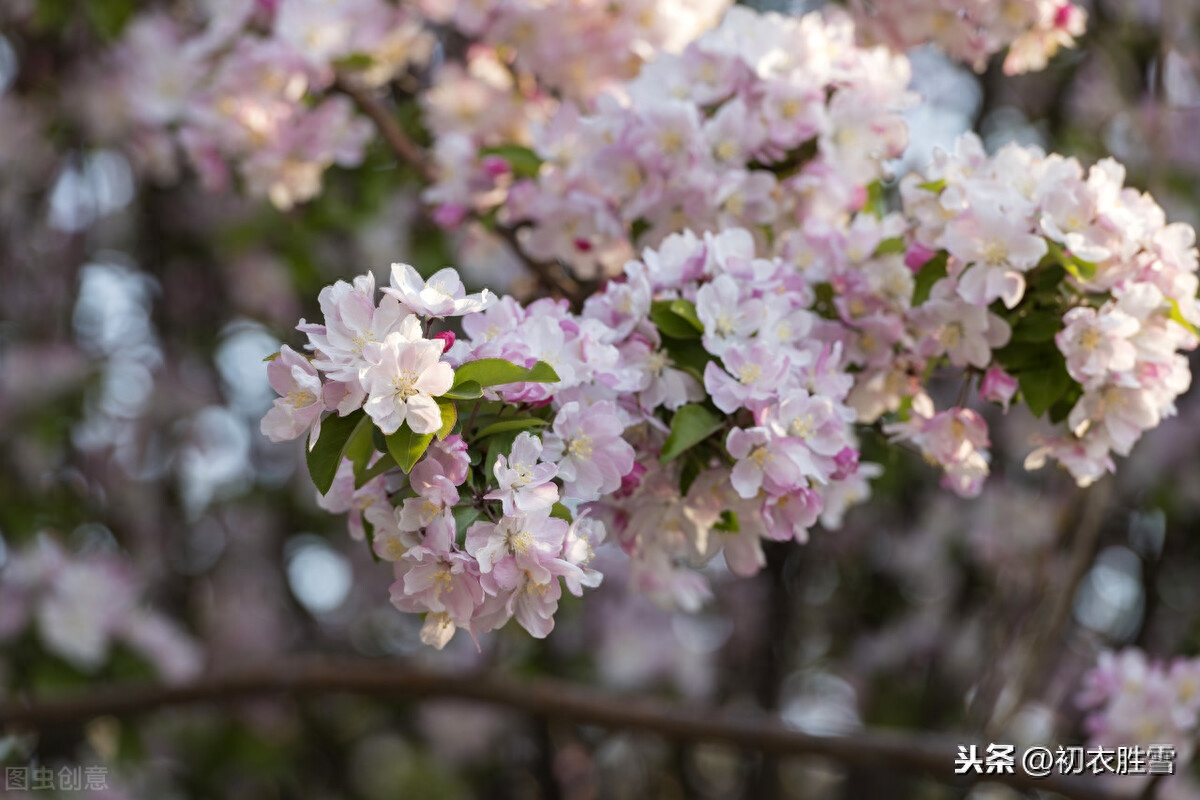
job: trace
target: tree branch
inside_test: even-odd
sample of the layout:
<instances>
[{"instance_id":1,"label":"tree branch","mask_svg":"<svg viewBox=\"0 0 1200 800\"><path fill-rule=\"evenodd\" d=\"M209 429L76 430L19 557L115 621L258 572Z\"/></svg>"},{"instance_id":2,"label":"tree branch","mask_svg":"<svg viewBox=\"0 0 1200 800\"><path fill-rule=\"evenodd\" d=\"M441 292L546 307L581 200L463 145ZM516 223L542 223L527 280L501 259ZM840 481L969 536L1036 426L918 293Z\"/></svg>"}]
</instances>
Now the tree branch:
<instances>
[{"instance_id":1,"label":"tree branch","mask_svg":"<svg viewBox=\"0 0 1200 800\"><path fill-rule=\"evenodd\" d=\"M955 783L954 760L963 739L869 730L842 736L814 736L785 728L777 718L760 713L735 713L694 706L679 706L656 699L585 688L543 677L532 683L485 673L450 673L409 666L399 662L302 657L171 687L147 686L105 689L95 693L55 699L25 698L0 702L0 725L38 731L75 726L98 716L130 717L169 707L201 703L227 703L253 696L284 694L293 696L347 693L427 699L442 698L473 701L521 710L541 717L615 729L631 729L655 733L672 740L720 743L779 756L821 755L847 765L922 773L942 782ZM1057 776L1035 779L1021 772L1019 763L1014 773L977 776L1017 788L1055 792L1073 800L1117 800L1121 795L1088 777Z\"/></svg>"},{"instance_id":2,"label":"tree branch","mask_svg":"<svg viewBox=\"0 0 1200 800\"><path fill-rule=\"evenodd\" d=\"M435 182L437 176L426 153L403 130L385 107L381 104L367 91L340 77L335 81L334 88L351 98L360 111L372 121L388 146L400 160L410 165L426 183ZM515 228L498 224L493 231L504 240L526 267L546 290L566 297L577 312L591 289L576 281L559 265L534 259L528 256L520 246Z\"/></svg>"}]
</instances>

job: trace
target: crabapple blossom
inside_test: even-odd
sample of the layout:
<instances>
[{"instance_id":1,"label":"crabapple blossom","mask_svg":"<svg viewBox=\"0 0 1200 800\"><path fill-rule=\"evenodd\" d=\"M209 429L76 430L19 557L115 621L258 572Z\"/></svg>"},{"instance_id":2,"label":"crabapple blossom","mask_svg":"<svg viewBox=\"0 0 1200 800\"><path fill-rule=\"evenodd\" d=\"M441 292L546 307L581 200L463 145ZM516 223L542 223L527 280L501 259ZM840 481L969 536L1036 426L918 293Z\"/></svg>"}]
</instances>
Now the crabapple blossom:
<instances>
[{"instance_id":1,"label":"crabapple blossom","mask_svg":"<svg viewBox=\"0 0 1200 800\"><path fill-rule=\"evenodd\" d=\"M624 426L616 415L616 406L608 401L602 401L586 408L575 402L566 403L557 413L551 430L543 435L544 458L557 464L558 475L563 479L566 496L592 501L620 487L622 477L631 470L635 457L634 449L621 436Z\"/></svg>"},{"instance_id":2,"label":"crabapple blossom","mask_svg":"<svg viewBox=\"0 0 1200 800\"><path fill-rule=\"evenodd\" d=\"M399 300L414 314L427 317L459 316L484 310L495 302L496 297L486 289L477 294L467 295L456 269L446 268L438 271L426 282L411 265L399 263L392 265L391 286L383 289L384 293Z\"/></svg>"},{"instance_id":3,"label":"crabapple blossom","mask_svg":"<svg viewBox=\"0 0 1200 800\"><path fill-rule=\"evenodd\" d=\"M484 497L501 500L504 514L511 515L544 511L548 512L559 498L557 486L550 481L558 474L558 468L552 463L539 462L543 451L541 441L524 431L515 439L510 456L499 455L494 470L498 488Z\"/></svg>"},{"instance_id":4,"label":"crabapple blossom","mask_svg":"<svg viewBox=\"0 0 1200 800\"><path fill-rule=\"evenodd\" d=\"M261 424L261 432L273 441L283 441L296 438L307 431L312 430L312 441L315 442L320 432L321 416L325 409L323 386L316 369L309 360L284 344L277 357L267 367L268 379L273 389L281 396L274 401L273 407L264 417Z\"/></svg>"},{"instance_id":5,"label":"crabapple blossom","mask_svg":"<svg viewBox=\"0 0 1200 800\"><path fill-rule=\"evenodd\" d=\"M415 434L429 433L438 430L442 424L441 410L433 398L450 390L453 380L453 368L441 359L443 347L440 341L408 341L401 332L394 332L378 345L371 345L367 360L371 363L361 371L360 378L368 396L362 407L385 434L395 433L406 421Z\"/></svg>"}]
</instances>

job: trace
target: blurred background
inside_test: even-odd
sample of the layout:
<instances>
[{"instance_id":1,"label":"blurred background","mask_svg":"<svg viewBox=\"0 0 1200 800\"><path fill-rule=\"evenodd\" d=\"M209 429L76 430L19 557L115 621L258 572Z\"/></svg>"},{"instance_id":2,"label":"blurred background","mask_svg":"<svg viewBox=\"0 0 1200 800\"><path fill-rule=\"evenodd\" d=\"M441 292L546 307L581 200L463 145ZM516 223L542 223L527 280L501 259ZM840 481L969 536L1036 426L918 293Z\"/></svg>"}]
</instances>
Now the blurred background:
<instances>
[{"instance_id":1,"label":"blurred background","mask_svg":"<svg viewBox=\"0 0 1200 800\"><path fill-rule=\"evenodd\" d=\"M413 175L374 141L360 167L328 169L320 195L288 209L229 190L210 192L186 168L155 170L147 143L104 125L119 103L93 78L130 18L157 4L127 0L6 0L0 12L0 693L14 698L268 664L297 653L330 653L456 669L486 666L533 680L541 675L691 702L777 710L787 725L817 734L879 726L947 733L987 730L1006 741L1077 743L1087 738L1075 694L1101 650L1133 645L1157 655L1200 655L1200 458L1200 401L1186 395L1177 416L1148 434L1115 475L1084 493L1059 471L1024 472L1022 444L1032 423L1024 411L992 416L994 475L977 501L951 497L919 458L867 437L865 456L886 466L869 504L852 510L842 529L769 552L770 568L752 580L734 579L719 563L708 568L717 596L700 613L666 613L623 588L619 553L596 553L606 582L583 603L566 597L555 632L539 643L514 626L484 638L480 652L462 635L440 653L419 644L420 621L387 604L390 572L347 536L345 519L319 508L299 443L271 444L257 429L273 398L262 360L285 343L298 346L295 320L318 318L317 293L326 284L403 260L426 270L457 264L474 285L531 297L537 289L500 245L469 226L450 235L426 219ZM104 718L59 736L0 735L0 758L7 766L103 766L113 798L641 798L1004 798L1019 794L993 785L972 788L812 759L782 760L765 783L761 757L727 747L677 745L655 736L560 724L469 703L336 696L169 709L127 722ZM1114 155L1175 220L1200 223L1200 8L1189 0L1095 0L1084 37L1036 74L1006 77L996 55L979 74L927 46L911 53L916 86L926 102L909 112L912 147L893 171L901 176L966 130L978 131L990 151L1012 140L1092 161ZM1163 797L1200 797L1200 787L1186 774L1162 784ZM820 3L752 4L796 14ZM437 51L452 59L455 34L443 32Z\"/></svg>"}]
</instances>

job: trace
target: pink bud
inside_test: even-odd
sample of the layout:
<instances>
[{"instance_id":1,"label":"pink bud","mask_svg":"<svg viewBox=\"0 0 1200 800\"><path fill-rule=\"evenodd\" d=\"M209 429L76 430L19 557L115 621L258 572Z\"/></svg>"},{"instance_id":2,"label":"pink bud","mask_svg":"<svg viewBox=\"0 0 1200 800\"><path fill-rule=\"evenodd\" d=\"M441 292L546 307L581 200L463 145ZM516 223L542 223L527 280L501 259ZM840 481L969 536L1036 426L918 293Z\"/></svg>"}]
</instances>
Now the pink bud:
<instances>
[{"instance_id":1,"label":"pink bud","mask_svg":"<svg viewBox=\"0 0 1200 800\"><path fill-rule=\"evenodd\" d=\"M647 468L639 462L635 462L631 471L622 478L620 488L614 494L615 498L623 499L629 497L640 485Z\"/></svg>"},{"instance_id":2,"label":"pink bud","mask_svg":"<svg viewBox=\"0 0 1200 800\"><path fill-rule=\"evenodd\" d=\"M464 205L457 203L448 203L441 206L434 211L432 215L433 221L439 226L446 229L453 229L458 227L465 217L467 213L467 209Z\"/></svg>"},{"instance_id":3,"label":"pink bud","mask_svg":"<svg viewBox=\"0 0 1200 800\"><path fill-rule=\"evenodd\" d=\"M909 247L905 256L905 265L914 273L918 272L925 264L931 260L936 253L936 251L918 242L913 242Z\"/></svg>"},{"instance_id":4,"label":"pink bud","mask_svg":"<svg viewBox=\"0 0 1200 800\"><path fill-rule=\"evenodd\" d=\"M511 173L511 166L507 160L497 155L487 155L480 161L481 167L485 174L494 179Z\"/></svg>"},{"instance_id":5,"label":"pink bud","mask_svg":"<svg viewBox=\"0 0 1200 800\"><path fill-rule=\"evenodd\" d=\"M431 338L443 341L443 352L447 352L453 345L456 339L455 334L451 331L444 331L433 335Z\"/></svg>"},{"instance_id":6,"label":"pink bud","mask_svg":"<svg viewBox=\"0 0 1200 800\"><path fill-rule=\"evenodd\" d=\"M986 401L995 402L1002 404L1006 412L1019 384L1017 380L998 366L993 366L986 372L980 387L980 397Z\"/></svg>"},{"instance_id":7,"label":"pink bud","mask_svg":"<svg viewBox=\"0 0 1200 800\"><path fill-rule=\"evenodd\" d=\"M843 480L853 476L858 472L859 458L859 452L850 447L845 447L835 455L834 459L836 468L832 476L832 480Z\"/></svg>"},{"instance_id":8,"label":"pink bud","mask_svg":"<svg viewBox=\"0 0 1200 800\"><path fill-rule=\"evenodd\" d=\"M1069 27L1074 15L1074 9L1070 3L1064 3L1057 8L1054 19L1054 25L1058 28L1065 28Z\"/></svg>"}]
</instances>

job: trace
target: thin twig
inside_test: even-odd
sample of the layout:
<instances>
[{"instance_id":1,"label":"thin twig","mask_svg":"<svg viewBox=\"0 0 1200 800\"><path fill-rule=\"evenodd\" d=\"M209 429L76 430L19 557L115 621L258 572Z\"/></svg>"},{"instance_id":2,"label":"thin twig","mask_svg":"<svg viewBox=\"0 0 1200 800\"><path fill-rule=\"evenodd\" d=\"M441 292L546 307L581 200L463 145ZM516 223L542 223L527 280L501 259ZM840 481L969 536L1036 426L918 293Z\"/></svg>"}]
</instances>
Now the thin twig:
<instances>
[{"instance_id":1,"label":"thin twig","mask_svg":"<svg viewBox=\"0 0 1200 800\"><path fill-rule=\"evenodd\" d=\"M384 106L377 101L368 91L339 76L334 83L334 88L350 97L361 112L372 121L391 150L402 160L414 168L425 182L435 182L436 175L423 150L411 140Z\"/></svg>"},{"instance_id":2,"label":"thin twig","mask_svg":"<svg viewBox=\"0 0 1200 800\"><path fill-rule=\"evenodd\" d=\"M437 176L426 153L406 134L386 108L371 94L352 82L339 77L335 82L334 88L350 97L358 108L373 122L386 143L397 157L415 169L422 180L427 183L435 183ZM591 289L575 280L559 265L534 259L524 252L519 242L516 229L508 226L496 225L493 232L505 242L545 289L567 298L575 310L579 310Z\"/></svg>"},{"instance_id":3,"label":"thin twig","mask_svg":"<svg viewBox=\"0 0 1200 800\"><path fill-rule=\"evenodd\" d=\"M346 693L427 699L440 698L475 701L524 711L540 717L616 729L630 729L655 733L671 740L720 743L779 756L818 755L847 765L924 773L937 780L954 782L954 760L965 739L934 737L914 733L865 730L842 736L816 736L785 728L776 717L758 712L737 713L696 706L679 706L653 698L592 689L542 677L533 683L485 673L458 673L413 667L399 662L295 657L286 660L170 687L146 686L106 689L93 693L53 699L30 698L10 699L0 704L0 725L39 731L75 727L100 716L131 717L170 707L202 703L229 704L253 696L283 694L295 696ZM1021 771L1019 764L1014 772L980 777L1016 788L1055 792L1073 800L1116 800L1120 796L1090 776L1051 776L1036 779Z\"/></svg>"}]
</instances>

